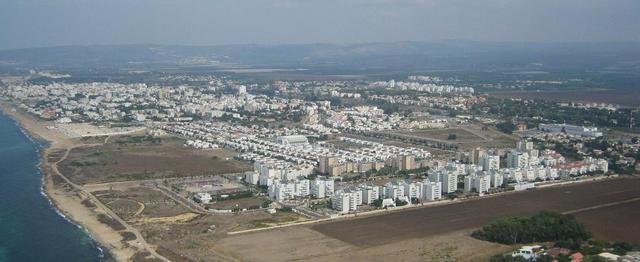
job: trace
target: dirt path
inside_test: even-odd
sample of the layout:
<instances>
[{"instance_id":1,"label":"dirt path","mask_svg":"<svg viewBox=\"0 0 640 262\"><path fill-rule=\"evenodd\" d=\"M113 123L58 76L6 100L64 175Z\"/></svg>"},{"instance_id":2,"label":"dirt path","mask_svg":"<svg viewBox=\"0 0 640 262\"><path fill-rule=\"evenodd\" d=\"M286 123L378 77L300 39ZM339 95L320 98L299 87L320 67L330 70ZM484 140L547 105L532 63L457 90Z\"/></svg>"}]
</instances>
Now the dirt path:
<instances>
[{"instance_id":1,"label":"dirt path","mask_svg":"<svg viewBox=\"0 0 640 262\"><path fill-rule=\"evenodd\" d=\"M604 204L589 207L568 211L562 213L565 214L574 214L598 209L603 208L619 205L633 202L638 201L640 200L640 197L636 197L631 199Z\"/></svg>"},{"instance_id":2,"label":"dirt path","mask_svg":"<svg viewBox=\"0 0 640 262\"><path fill-rule=\"evenodd\" d=\"M140 232L135 228L130 225L116 214L99 200L92 194L83 187L74 183L61 173L58 169L58 164L65 160L68 156L71 150L75 148L84 147L96 146L96 144L84 144L80 145L76 145L69 147L65 148L65 154L57 161L53 163L47 163L51 168L54 173L59 176L68 184L74 189L80 191L84 195L88 197L95 205L112 218L116 220L126 228L126 230L132 233L136 236L136 242L140 250L145 250L155 257L164 261L170 261L170 260L157 253L146 241ZM45 162L47 157L45 152Z\"/></svg>"}]
</instances>

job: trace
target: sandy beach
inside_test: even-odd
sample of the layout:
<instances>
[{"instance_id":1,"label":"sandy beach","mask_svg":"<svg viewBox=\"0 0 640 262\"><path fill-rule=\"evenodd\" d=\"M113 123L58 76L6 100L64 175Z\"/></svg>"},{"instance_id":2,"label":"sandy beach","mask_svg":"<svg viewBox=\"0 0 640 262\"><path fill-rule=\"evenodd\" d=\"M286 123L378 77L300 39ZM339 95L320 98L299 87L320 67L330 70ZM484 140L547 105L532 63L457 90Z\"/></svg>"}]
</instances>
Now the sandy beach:
<instances>
[{"instance_id":1,"label":"sandy beach","mask_svg":"<svg viewBox=\"0 0 640 262\"><path fill-rule=\"evenodd\" d=\"M60 174L56 165L63 160L70 149L85 145L79 140L70 139L54 128L53 122L42 121L15 107L6 101L0 101L0 109L8 116L16 120L29 135L36 139L48 142L48 147L43 150L41 161L41 169L44 175L43 180L43 188L45 193L58 210L68 218L85 229L109 254L112 258L118 261L129 261L137 252L148 251L152 254L156 254L154 248L148 246L137 230L125 224L127 231L131 231L140 238L124 243L122 234L108 225L99 221L98 216L103 215L114 216L114 214L103 205L89 192L67 180L64 176L60 175L67 183L62 186L55 186L61 182L55 182L53 176ZM66 153L59 159L55 159L50 163L50 156L52 152L62 152ZM90 208L85 204L87 200L96 206Z\"/></svg>"}]
</instances>

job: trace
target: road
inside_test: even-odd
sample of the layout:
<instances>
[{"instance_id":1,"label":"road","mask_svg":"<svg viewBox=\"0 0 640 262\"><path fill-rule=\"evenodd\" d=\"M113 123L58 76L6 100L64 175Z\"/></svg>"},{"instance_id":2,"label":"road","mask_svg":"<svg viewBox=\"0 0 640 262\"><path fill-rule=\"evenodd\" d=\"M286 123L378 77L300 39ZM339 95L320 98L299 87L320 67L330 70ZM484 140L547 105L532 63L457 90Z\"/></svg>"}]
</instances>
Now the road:
<instances>
[{"instance_id":1,"label":"road","mask_svg":"<svg viewBox=\"0 0 640 262\"><path fill-rule=\"evenodd\" d=\"M170 189L165 187L161 185L158 185L154 187L149 187L149 188L160 191L173 200L187 208L192 212L201 214L205 214L209 213L208 210L204 209L202 206L182 197Z\"/></svg>"}]
</instances>

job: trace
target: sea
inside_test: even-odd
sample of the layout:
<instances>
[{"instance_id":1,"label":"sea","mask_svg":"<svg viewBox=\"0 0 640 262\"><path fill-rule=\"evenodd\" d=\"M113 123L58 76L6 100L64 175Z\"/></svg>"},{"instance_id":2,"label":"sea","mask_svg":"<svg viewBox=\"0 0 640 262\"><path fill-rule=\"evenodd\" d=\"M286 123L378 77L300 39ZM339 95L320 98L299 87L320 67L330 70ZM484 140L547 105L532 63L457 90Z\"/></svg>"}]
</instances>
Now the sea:
<instances>
[{"instance_id":1,"label":"sea","mask_svg":"<svg viewBox=\"0 0 640 262\"><path fill-rule=\"evenodd\" d=\"M15 121L0 112L0 262L9 261L99 261L109 260L100 247L89 235L84 229L70 221L53 207L50 201L43 192L42 185L42 174L39 168L40 152L47 144L30 138Z\"/></svg>"}]
</instances>

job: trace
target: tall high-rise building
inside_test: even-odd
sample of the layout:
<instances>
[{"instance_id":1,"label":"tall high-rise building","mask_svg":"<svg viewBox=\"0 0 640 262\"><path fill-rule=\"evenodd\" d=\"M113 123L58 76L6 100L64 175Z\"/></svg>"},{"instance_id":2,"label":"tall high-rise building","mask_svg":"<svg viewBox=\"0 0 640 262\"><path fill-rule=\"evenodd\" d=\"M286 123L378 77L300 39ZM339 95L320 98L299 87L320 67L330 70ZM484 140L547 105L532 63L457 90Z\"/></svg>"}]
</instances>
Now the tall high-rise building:
<instances>
[{"instance_id":1,"label":"tall high-rise building","mask_svg":"<svg viewBox=\"0 0 640 262\"><path fill-rule=\"evenodd\" d=\"M466 192L470 192L474 190L480 194L482 194L488 192L488 191L491 186L491 182L490 180L491 176L487 174L480 174L478 175L470 175L465 177L464 182L464 191Z\"/></svg>"},{"instance_id":2,"label":"tall high-rise building","mask_svg":"<svg viewBox=\"0 0 640 262\"><path fill-rule=\"evenodd\" d=\"M481 160L482 164L481 162L484 171L497 170L500 168L500 157L496 155L485 155Z\"/></svg>"},{"instance_id":3,"label":"tall high-rise building","mask_svg":"<svg viewBox=\"0 0 640 262\"><path fill-rule=\"evenodd\" d=\"M330 155L324 155L319 157L319 171L321 174L325 174L325 175L330 173L332 167L336 166L338 163L338 159L336 156Z\"/></svg>"},{"instance_id":4,"label":"tall high-rise building","mask_svg":"<svg viewBox=\"0 0 640 262\"><path fill-rule=\"evenodd\" d=\"M393 164L393 166L399 169L400 170L408 170L415 169L416 166L415 161L415 156L411 155L399 155L395 160Z\"/></svg>"},{"instance_id":5,"label":"tall high-rise building","mask_svg":"<svg viewBox=\"0 0 640 262\"><path fill-rule=\"evenodd\" d=\"M533 142L525 140L522 140L517 142L517 147L516 147L518 151L522 151L523 152L527 151L532 150L534 149L533 144Z\"/></svg>"},{"instance_id":6,"label":"tall high-rise building","mask_svg":"<svg viewBox=\"0 0 640 262\"><path fill-rule=\"evenodd\" d=\"M436 200L442 198L442 183L440 182L433 182L425 181L423 184L423 190L422 188L423 194L423 198L430 201Z\"/></svg>"},{"instance_id":7,"label":"tall high-rise building","mask_svg":"<svg viewBox=\"0 0 640 262\"><path fill-rule=\"evenodd\" d=\"M478 148L473 149L472 153L472 157L471 162L473 164L479 165L481 164L481 160L486 154L486 150L482 148L478 147Z\"/></svg>"},{"instance_id":8,"label":"tall high-rise building","mask_svg":"<svg viewBox=\"0 0 640 262\"><path fill-rule=\"evenodd\" d=\"M524 168L528 166L529 164L529 154L526 152L521 152L513 150L507 154L507 167L512 168Z\"/></svg>"},{"instance_id":9,"label":"tall high-rise building","mask_svg":"<svg viewBox=\"0 0 640 262\"><path fill-rule=\"evenodd\" d=\"M379 186L371 185L364 185L361 187L362 197L363 203L370 205L376 200L380 198L380 188Z\"/></svg>"},{"instance_id":10,"label":"tall high-rise building","mask_svg":"<svg viewBox=\"0 0 640 262\"><path fill-rule=\"evenodd\" d=\"M456 172L450 171L446 171L442 172L436 173L429 175L429 180L432 182L440 182L441 184L441 188L442 192L447 193L452 193L457 191L458 183L458 176Z\"/></svg>"},{"instance_id":11,"label":"tall high-rise building","mask_svg":"<svg viewBox=\"0 0 640 262\"><path fill-rule=\"evenodd\" d=\"M490 180L491 187L499 187L503 185L504 183L504 176L499 173L494 171L490 173L490 177L491 181Z\"/></svg>"}]
</instances>

